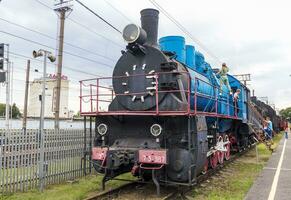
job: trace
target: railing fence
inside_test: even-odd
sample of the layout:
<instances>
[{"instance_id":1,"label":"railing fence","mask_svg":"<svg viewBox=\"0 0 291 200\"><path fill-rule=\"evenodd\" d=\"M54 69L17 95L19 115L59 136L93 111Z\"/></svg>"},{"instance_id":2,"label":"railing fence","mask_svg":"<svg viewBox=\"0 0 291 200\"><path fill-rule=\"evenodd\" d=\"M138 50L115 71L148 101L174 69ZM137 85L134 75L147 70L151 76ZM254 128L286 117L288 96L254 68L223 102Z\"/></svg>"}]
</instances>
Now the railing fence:
<instances>
[{"instance_id":1,"label":"railing fence","mask_svg":"<svg viewBox=\"0 0 291 200\"><path fill-rule=\"evenodd\" d=\"M39 144L40 136L38 130L27 130L26 133L19 129L12 129L8 131L0 128L0 193L9 193L19 191L26 191L29 189L38 188L40 184L39 170L42 166L44 170L44 175L43 184L46 185L59 183L77 178L84 175L84 160L83 158L85 149L84 148L84 129L65 129L55 132L54 130L46 129L44 135L44 163L40 163L40 148ZM86 136L86 152L90 152L90 137ZM87 165L86 168L91 167L91 165ZM87 136L89 132L87 129ZM86 169L90 171L92 169Z\"/></svg>"}]
</instances>

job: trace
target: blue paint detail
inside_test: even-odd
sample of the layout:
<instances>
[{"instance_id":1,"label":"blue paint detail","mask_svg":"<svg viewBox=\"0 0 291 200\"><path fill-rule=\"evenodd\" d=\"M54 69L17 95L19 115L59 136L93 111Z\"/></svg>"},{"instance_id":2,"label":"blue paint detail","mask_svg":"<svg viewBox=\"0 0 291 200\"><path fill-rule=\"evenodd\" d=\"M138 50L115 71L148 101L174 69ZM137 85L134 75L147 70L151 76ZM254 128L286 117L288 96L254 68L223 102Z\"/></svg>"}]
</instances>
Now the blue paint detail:
<instances>
[{"instance_id":1,"label":"blue paint detail","mask_svg":"<svg viewBox=\"0 0 291 200\"><path fill-rule=\"evenodd\" d=\"M191 99L190 97L191 108L194 109L195 105L195 97L194 95L196 91L197 93L197 109L198 111L211 112L215 112L215 95L217 92L212 86L212 85L208 78L194 70L190 69L187 70L189 71L191 78ZM197 78L196 81L196 89L195 86L195 78Z\"/></svg>"},{"instance_id":2,"label":"blue paint detail","mask_svg":"<svg viewBox=\"0 0 291 200\"><path fill-rule=\"evenodd\" d=\"M245 86L242 85L240 81L235 78L234 76L230 75L228 75L228 79L231 87L234 93L237 90L235 89L240 89L241 91L240 95L239 96L238 106L240 110L238 114L238 117L243 119L245 122L247 119L247 114L248 116L247 110L248 108L247 99L249 91L247 90ZM234 109L231 109L231 114L234 114Z\"/></svg>"},{"instance_id":3,"label":"blue paint detail","mask_svg":"<svg viewBox=\"0 0 291 200\"><path fill-rule=\"evenodd\" d=\"M195 93L198 93L197 97L196 104L198 111L209 112L216 112L216 108L218 113L219 114L235 116L233 104L233 96L229 94L228 88L224 85L220 88L220 83L219 79L214 72L210 64L206 62L203 54L195 50L195 47L191 45L185 45L185 38L181 36L167 36L159 39L159 44L162 51L168 51L173 53L177 56L173 58L184 64L187 68L190 74L191 80L191 95L190 99L191 109L195 109ZM246 122L248 113L247 112L247 97L249 93L248 89L239 82L235 77L228 75L229 82L234 94L236 89L241 89L240 100L238 105L240 110L237 117ZM225 119L219 119L218 126L220 132L224 132L231 127L231 120ZM213 124L217 118L213 117L208 117L207 125ZM218 100L216 104L216 99Z\"/></svg>"},{"instance_id":4,"label":"blue paint detail","mask_svg":"<svg viewBox=\"0 0 291 200\"><path fill-rule=\"evenodd\" d=\"M186 64L189 68L194 70L195 68L195 47L191 45L186 45Z\"/></svg>"},{"instance_id":5,"label":"blue paint detail","mask_svg":"<svg viewBox=\"0 0 291 200\"><path fill-rule=\"evenodd\" d=\"M204 63L205 65L205 59L203 54L198 51L196 51L195 54L195 66L196 70L202 73L203 73Z\"/></svg>"},{"instance_id":6,"label":"blue paint detail","mask_svg":"<svg viewBox=\"0 0 291 200\"><path fill-rule=\"evenodd\" d=\"M180 62L185 64L186 62L186 53L185 42L185 38L181 36L167 36L159 39L159 41L160 49L163 51L168 51L176 54L176 60Z\"/></svg>"}]
</instances>

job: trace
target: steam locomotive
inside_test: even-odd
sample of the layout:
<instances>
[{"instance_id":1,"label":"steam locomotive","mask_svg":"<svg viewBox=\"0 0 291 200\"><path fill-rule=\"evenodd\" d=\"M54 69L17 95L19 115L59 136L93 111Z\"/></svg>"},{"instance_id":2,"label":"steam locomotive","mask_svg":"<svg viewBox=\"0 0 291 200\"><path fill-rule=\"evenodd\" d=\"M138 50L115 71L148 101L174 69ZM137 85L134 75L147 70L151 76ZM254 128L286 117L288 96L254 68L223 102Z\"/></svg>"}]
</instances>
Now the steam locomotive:
<instances>
[{"instance_id":1,"label":"steam locomotive","mask_svg":"<svg viewBox=\"0 0 291 200\"><path fill-rule=\"evenodd\" d=\"M105 111L98 110L90 113L81 112L82 115L96 116L94 146L92 150L92 161L97 172L104 174L103 183L103 189L106 182L123 173L131 172L133 176L139 177L143 180L152 180L158 188L160 183L182 185L194 185L198 175L206 172L209 167L215 168L230 157L231 152L241 151L250 146L254 141L253 137L254 131L251 125L253 118L250 111L250 90L233 76L227 75L232 92L224 85L220 86L218 77L211 66L205 60L204 56L191 45L185 44L185 38L181 36L168 36L160 38L158 43L158 29L159 11L154 9L143 9L141 13L141 27L131 23L125 27L122 34L127 44L126 48L117 62L114 69L112 78L113 98ZM238 105L234 105L231 93L237 90L241 89ZM97 103L102 94L99 95L97 90Z\"/></svg>"}]
</instances>

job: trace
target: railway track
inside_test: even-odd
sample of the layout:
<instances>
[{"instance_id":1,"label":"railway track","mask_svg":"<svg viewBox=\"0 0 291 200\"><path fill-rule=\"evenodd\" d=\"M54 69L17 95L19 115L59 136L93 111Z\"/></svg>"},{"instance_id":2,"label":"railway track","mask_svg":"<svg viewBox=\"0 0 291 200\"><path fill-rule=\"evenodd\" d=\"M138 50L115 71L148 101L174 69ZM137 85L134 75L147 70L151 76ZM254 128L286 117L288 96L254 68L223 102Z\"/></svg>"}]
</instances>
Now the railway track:
<instances>
[{"instance_id":1,"label":"railway track","mask_svg":"<svg viewBox=\"0 0 291 200\"><path fill-rule=\"evenodd\" d=\"M233 162L240 157L245 154L255 146L251 146L250 148L242 152L236 153L235 155L231 156L229 160L225 161L224 161L223 165L219 165L214 169L208 170L206 174L203 174L197 177L197 180L196 185L202 183L215 174L226 166ZM173 192L163 199L163 200L167 200L184 199L188 199L187 194L188 193L191 191L192 191L193 187L184 187L186 188L182 188L180 191L178 190L174 192Z\"/></svg>"},{"instance_id":2,"label":"railway track","mask_svg":"<svg viewBox=\"0 0 291 200\"><path fill-rule=\"evenodd\" d=\"M130 182L125 184L124 184L116 188L115 188L95 194L85 199L86 200L98 200L113 199L117 198L121 190L126 190L131 189L139 185L140 185L144 184L140 182Z\"/></svg>"},{"instance_id":3,"label":"railway track","mask_svg":"<svg viewBox=\"0 0 291 200\"><path fill-rule=\"evenodd\" d=\"M135 182L130 182L113 189L95 194L90 197L86 198L86 200L106 200L119 199L125 197L124 199L149 199L164 200L187 199L191 199L186 194L192 191L193 187L185 186L177 187L171 186L167 186L161 187L161 195L157 196L155 192L155 188L154 184L147 183L143 183L139 181L133 181ZM229 160L225 161L223 165L218 166L214 169L208 170L206 174L203 174L197 177L197 181L195 185L199 184L205 181L215 174L227 165L228 165L249 151L252 147L244 151L231 156Z\"/></svg>"}]
</instances>

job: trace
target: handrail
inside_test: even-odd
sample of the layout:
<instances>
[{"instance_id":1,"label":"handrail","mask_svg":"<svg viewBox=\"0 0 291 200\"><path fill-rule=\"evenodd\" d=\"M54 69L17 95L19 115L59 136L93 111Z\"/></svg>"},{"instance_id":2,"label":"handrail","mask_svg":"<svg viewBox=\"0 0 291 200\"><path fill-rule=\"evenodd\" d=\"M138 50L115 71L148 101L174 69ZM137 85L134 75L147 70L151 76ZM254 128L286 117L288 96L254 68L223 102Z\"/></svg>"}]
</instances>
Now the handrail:
<instances>
[{"instance_id":1,"label":"handrail","mask_svg":"<svg viewBox=\"0 0 291 200\"><path fill-rule=\"evenodd\" d=\"M144 74L139 74L122 76L94 78L80 81L80 111L82 115L111 115L123 113L132 113L137 114L148 113L153 113L153 115L174 114L172 115L178 114L193 115L200 114L212 116L220 116L237 118L236 110L237 108L232 102L227 95L225 96L219 97L219 87L197 77L191 79L190 72L158 72L160 73ZM101 107L109 104L116 96L141 95L149 94L149 92L156 96L155 101L155 107L154 111L133 110L123 111L101 111ZM108 86L106 80L111 80L121 78L137 77L135 76L152 76L155 87L150 91L127 93L115 93L112 86ZM160 110L159 106L160 94L175 93L177 92L186 94L187 107L180 110ZM174 74L187 74L187 79L186 88L182 89L160 90L159 87L159 80L162 75L167 74ZM202 91L198 91L198 85L202 83L209 86L211 93L206 93ZM206 106L203 111L198 110L198 100L202 98L207 101ZM219 110L219 105L222 105L226 107L221 114ZM89 107L85 104L89 102ZM95 103L96 109L93 107ZM110 99L105 97L112 97ZM193 99L194 103L190 101ZM234 112L231 110L234 109Z\"/></svg>"}]
</instances>

